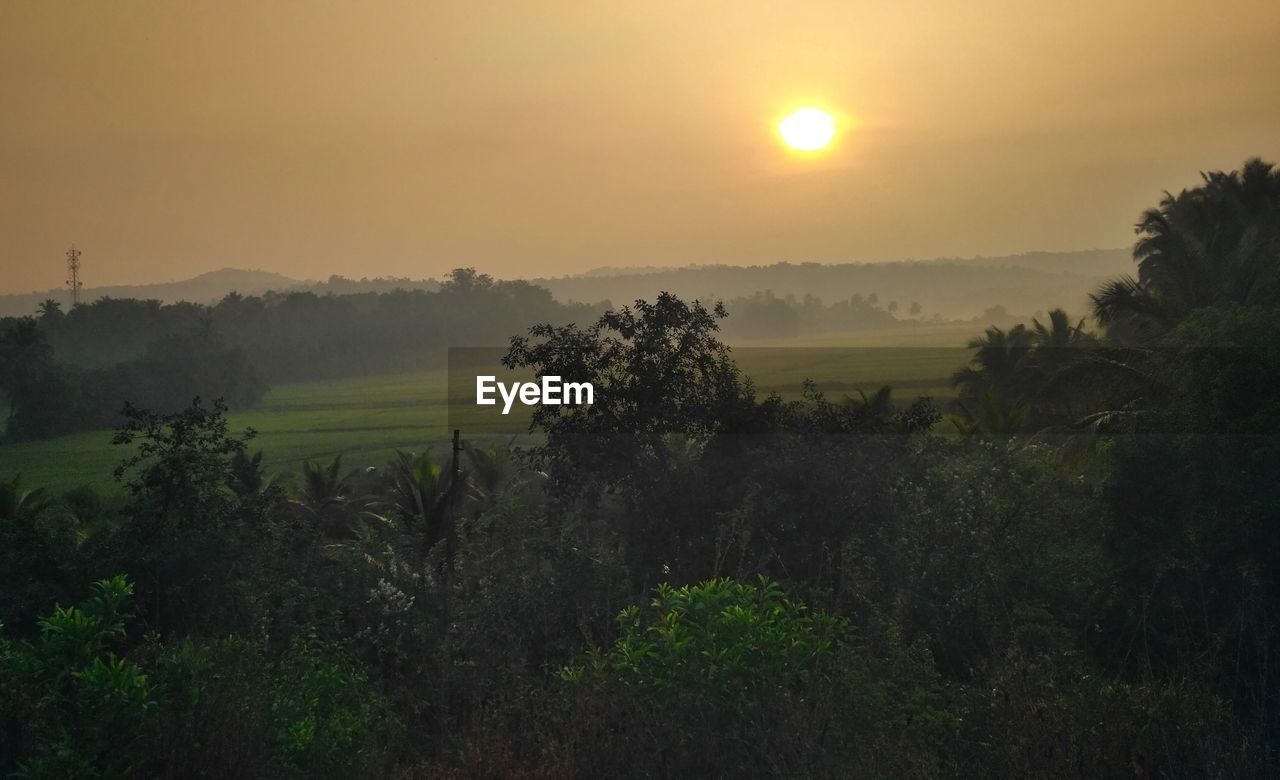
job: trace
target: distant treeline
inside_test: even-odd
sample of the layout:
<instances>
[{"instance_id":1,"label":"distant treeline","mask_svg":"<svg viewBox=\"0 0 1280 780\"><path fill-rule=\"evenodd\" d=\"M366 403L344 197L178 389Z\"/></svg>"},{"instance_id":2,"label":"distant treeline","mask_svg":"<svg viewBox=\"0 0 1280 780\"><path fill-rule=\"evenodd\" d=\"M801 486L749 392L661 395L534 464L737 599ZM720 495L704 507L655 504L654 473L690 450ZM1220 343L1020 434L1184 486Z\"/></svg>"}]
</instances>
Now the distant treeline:
<instances>
[{"instance_id":1,"label":"distant treeline","mask_svg":"<svg viewBox=\"0 0 1280 780\"><path fill-rule=\"evenodd\" d=\"M968 320L999 304L1025 312L1063 307L1073 310L1084 309L1090 293L1105 280L1128 271L1132 262L1126 249L1052 253L1032 253L1007 257L833 264L807 262L749 266L709 265L663 269L615 269L610 276L594 272L586 275L531 280L548 288L558 300L621 303L639 298L652 299L664 290L688 299L731 301L769 289L779 297L815 295L827 301L845 300L855 294L877 292L885 305L895 300L906 309L910 302L919 302L925 316Z\"/></svg>"},{"instance_id":2,"label":"distant treeline","mask_svg":"<svg viewBox=\"0 0 1280 780\"><path fill-rule=\"evenodd\" d=\"M260 400L269 383L429 369L445 365L448 346L500 345L535 321L564 323L596 317L593 307L557 303L546 289L521 281L496 281L471 269L458 269L435 291L414 290L323 296L308 292L243 296L232 292L215 305L106 298L63 312L54 300L43 303L38 317L0 319L0 390L9 403L7 434L10 438L36 438L115 424L126 400L150 409L173 410L189 404L193 396L222 397L232 409L250 407Z\"/></svg>"},{"instance_id":3,"label":"distant treeline","mask_svg":"<svg viewBox=\"0 0 1280 780\"><path fill-rule=\"evenodd\" d=\"M809 334L849 331L897 325L901 322L895 315L915 317L922 313L919 303L881 302L874 291L865 296L856 293L848 298L828 304L816 296L775 295L771 290L732 300L725 305L731 315L722 329L727 338L788 338Z\"/></svg>"}]
</instances>

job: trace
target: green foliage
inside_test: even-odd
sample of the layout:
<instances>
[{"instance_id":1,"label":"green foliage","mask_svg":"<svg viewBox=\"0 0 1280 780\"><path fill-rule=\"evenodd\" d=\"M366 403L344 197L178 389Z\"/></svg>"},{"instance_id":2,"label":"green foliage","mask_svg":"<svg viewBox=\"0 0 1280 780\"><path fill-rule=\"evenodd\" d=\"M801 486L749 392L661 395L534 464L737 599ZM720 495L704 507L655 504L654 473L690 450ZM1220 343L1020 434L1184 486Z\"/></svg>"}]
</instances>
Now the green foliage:
<instances>
[{"instance_id":1,"label":"green foliage","mask_svg":"<svg viewBox=\"0 0 1280 780\"><path fill-rule=\"evenodd\" d=\"M587 664L563 669L560 676L577 695L574 707L575 762L594 775L664 776L677 767L682 774L728 773L737 776L830 774L834 772L909 773L927 771L931 748L954 724L936 707L938 690L928 671L927 656L896 646L878 658L857 641L849 621L786 598L778 584L762 578L758 586L716 579L692 587L659 586L648 608L628 607L618 617L619 635L607 649L589 655Z\"/></svg>"},{"instance_id":2,"label":"green foliage","mask_svg":"<svg viewBox=\"0 0 1280 780\"><path fill-rule=\"evenodd\" d=\"M763 691L797 691L825 673L839 644L849 638L848 622L822 612L811 614L804 606L785 599L779 584L762 579L758 587L722 579L679 588L660 584L650 608L628 607L617 618L621 634L607 653L592 662L592 673L613 676L626 685L669 701L684 698L723 712L741 712L755 704ZM568 680L581 679L586 672L580 668L563 673Z\"/></svg>"},{"instance_id":3,"label":"green foliage","mask_svg":"<svg viewBox=\"0 0 1280 780\"><path fill-rule=\"evenodd\" d=\"M396 457L389 465L391 480L391 506L403 521L421 535L422 550L428 551L448 535L449 515L461 497L464 483L446 474L440 466L431 460L429 452L418 454L397 450Z\"/></svg>"},{"instance_id":4,"label":"green foliage","mask_svg":"<svg viewBox=\"0 0 1280 780\"><path fill-rule=\"evenodd\" d=\"M142 602L151 608L144 617L153 629L206 624L219 614L225 617L244 606L243 595L235 590L248 584L236 577L214 576L212 572L244 572L252 569L254 552L261 549L264 505L253 496L239 496L228 486L234 482L233 459L243 452L254 431L250 430L238 437L230 433L225 406L220 400L206 408L197 397L185 410L167 415L126 406L127 421L118 431L113 442L131 447L132 452L117 468L114 476L126 486L129 496L125 509L126 524L120 529L118 543L125 565L146 592Z\"/></svg>"},{"instance_id":5,"label":"green foliage","mask_svg":"<svg viewBox=\"0 0 1280 780\"><path fill-rule=\"evenodd\" d=\"M260 717L281 775L293 777L320 777L341 778L359 776L372 766L381 733L388 725L387 702L375 691L365 671L355 665L333 646L314 637L301 635L294 638L278 659L265 664L257 683L261 688L254 704L263 708Z\"/></svg>"},{"instance_id":6,"label":"green foliage","mask_svg":"<svg viewBox=\"0 0 1280 780\"><path fill-rule=\"evenodd\" d=\"M34 623L38 613L63 593L69 574L66 569L72 562L73 542L56 521L60 510L54 497L44 490L25 488L21 475L15 475L12 479L0 481L0 622L13 626L27 627Z\"/></svg>"},{"instance_id":7,"label":"green foliage","mask_svg":"<svg viewBox=\"0 0 1280 780\"><path fill-rule=\"evenodd\" d=\"M125 777L137 770L139 735L157 707L156 694L148 677L139 666L115 654L125 638L127 607L134 588L123 576L94 583L94 595L78 607L58 608L40 622L38 642L0 643L0 700L7 703L0 712L18 732L18 776L28 778Z\"/></svg>"}]
</instances>

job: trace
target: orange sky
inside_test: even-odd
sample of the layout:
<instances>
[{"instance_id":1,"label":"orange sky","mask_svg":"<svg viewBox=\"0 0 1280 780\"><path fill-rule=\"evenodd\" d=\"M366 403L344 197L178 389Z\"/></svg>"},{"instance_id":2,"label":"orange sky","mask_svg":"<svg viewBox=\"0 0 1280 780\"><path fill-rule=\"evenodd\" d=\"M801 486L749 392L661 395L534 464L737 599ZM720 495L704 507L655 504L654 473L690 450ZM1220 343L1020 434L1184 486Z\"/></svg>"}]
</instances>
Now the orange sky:
<instances>
[{"instance_id":1,"label":"orange sky","mask_svg":"<svg viewBox=\"0 0 1280 780\"><path fill-rule=\"evenodd\" d=\"M605 265L869 260L1120 246L1131 242L1131 222L1166 189L1193 185L1200 169L1235 167L1251 154L1280 160L1280 16L1273 1L1155 2L775 2L370 2L26 2L0 2L0 292L61 287L64 251L73 240L83 249L86 286L171 280L226 266L269 269L297 277L432 276L464 263L501 276L553 275ZM817 104L840 114L845 128L828 154L800 159L779 147L772 125L788 108Z\"/></svg>"}]
</instances>

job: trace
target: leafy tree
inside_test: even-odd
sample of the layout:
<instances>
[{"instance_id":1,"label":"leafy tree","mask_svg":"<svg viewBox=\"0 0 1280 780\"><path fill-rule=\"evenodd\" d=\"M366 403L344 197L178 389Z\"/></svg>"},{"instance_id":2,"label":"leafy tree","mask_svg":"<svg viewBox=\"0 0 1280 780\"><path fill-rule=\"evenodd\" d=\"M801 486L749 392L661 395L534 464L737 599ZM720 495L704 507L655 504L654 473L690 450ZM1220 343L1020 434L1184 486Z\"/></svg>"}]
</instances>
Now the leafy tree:
<instances>
[{"instance_id":1,"label":"leafy tree","mask_svg":"<svg viewBox=\"0 0 1280 780\"><path fill-rule=\"evenodd\" d=\"M75 388L69 377L54 363L53 350L36 320L28 316L14 321L12 327L0 334L0 392L8 399L7 435L14 439L37 438L62 432L74 426Z\"/></svg>"},{"instance_id":2,"label":"leafy tree","mask_svg":"<svg viewBox=\"0 0 1280 780\"><path fill-rule=\"evenodd\" d=\"M151 608L144 614L151 629L200 626L218 613L231 612L243 606L233 589L248 583L228 573L252 569L255 550L260 549L263 521L257 503L240 501L230 487L233 457L243 452L255 432L248 428L240 437L230 433L225 404L219 399L207 408L198 397L183 411L162 415L127 404L122 415L127 419L112 439L115 444L131 448L131 452L115 470L116 479L124 484L128 495L122 562L132 570L143 591L143 603Z\"/></svg>"},{"instance_id":3,"label":"leafy tree","mask_svg":"<svg viewBox=\"0 0 1280 780\"><path fill-rule=\"evenodd\" d=\"M665 292L652 303L637 300L635 306L607 312L591 327L539 325L530 328L530 337L514 337L503 362L506 367L531 369L539 376L561 376L566 381L593 383L595 397L592 406L541 405L534 411L532 425L548 437L536 454L558 485L581 484L588 474L609 480L625 479L638 458L662 457L662 437L675 432L701 441L715 433L732 431L750 416L754 395L729 356L729 349L717 339L718 321L728 315L720 304L709 310L700 303L688 304Z\"/></svg>"},{"instance_id":4,"label":"leafy tree","mask_svg":"<svg viewBox=\"0 0 1280 780\"><path fill-rule=\"evenodd\" d=\"M62 511L53 496L43 489L27 489L20 474L7 481L0 481L0 623L27 629L47 605L66 591L72 572L68 571L76 562L71 554L74 548L73 538L53 518Z\"/></svg>"}]
</instances>

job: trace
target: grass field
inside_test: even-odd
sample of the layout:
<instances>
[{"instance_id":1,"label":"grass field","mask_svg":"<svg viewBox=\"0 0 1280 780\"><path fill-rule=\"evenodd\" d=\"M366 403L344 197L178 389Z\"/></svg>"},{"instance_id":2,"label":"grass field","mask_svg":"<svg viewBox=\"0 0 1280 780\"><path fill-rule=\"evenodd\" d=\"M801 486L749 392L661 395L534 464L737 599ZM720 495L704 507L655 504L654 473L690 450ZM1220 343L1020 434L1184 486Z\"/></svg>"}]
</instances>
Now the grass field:
<instances>
[{"instance_id":1,"label":"grass field","mask_svg":"<svg viewBox=\"0 0 1280 780\"><path fill-rule=\"evenodd\" d=\"M250 426L259 433L251 448L264 450L264 459L271 473L294 472L305 459L328 460L343 452L344 466L354 468L384 464L397 449L430 449L443 455L448 450L449 424L447 371L439 371L279 385L271 389L257 409L230 415L234 431ZM802 379L812 378L833 400L889 384L895 388L895 398L903 402L921 395L944 399L952 394L946 378L967 359L967 352L951 347L868 347L831 344L818 347L749 346L734 349L735 361L755 383L760 396L773 391L788 399L799 397ZM111 431L94 431L35 442L0 445L0 479L22 472L24 484L61 490L88 483L105 494L117 490L111 471L126 453L110 443Z\"/></svg>"}]
</instances>

